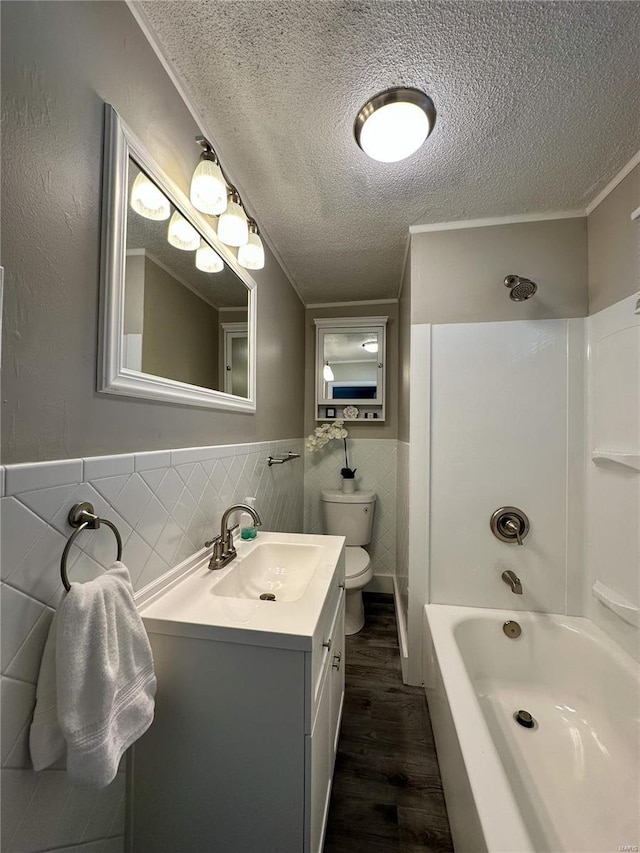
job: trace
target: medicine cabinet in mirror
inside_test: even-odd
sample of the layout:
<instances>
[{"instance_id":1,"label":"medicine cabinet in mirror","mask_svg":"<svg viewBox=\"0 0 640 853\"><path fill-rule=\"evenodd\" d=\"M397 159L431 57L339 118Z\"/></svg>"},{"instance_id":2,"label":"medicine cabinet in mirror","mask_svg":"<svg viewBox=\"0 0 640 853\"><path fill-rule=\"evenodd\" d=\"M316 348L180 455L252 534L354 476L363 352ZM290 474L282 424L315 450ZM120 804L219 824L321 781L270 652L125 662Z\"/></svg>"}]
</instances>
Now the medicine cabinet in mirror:
<instances>
[{"instance_id":1,"label":"medicine cabinet in mirror","mask_svg":"<svg viewBox=\"0 0 640 853\"><path fill-rule=\"evenodd\" d=\"M385 370L387 317L368 317L364 318L329 318L315 319L316 331L316 420L332 420L339 419L380 422L385 420Z\"/></svg>"},{"instance_id":2,"label":"medicine cabinet in mirror","mask_svg":"<svg viewBox=\"0 0 640 853\"><path fill-rule=\"evenodd\" d=\"M99 390L108 393L226 410L255 411L256 311L255 281L237 262L232 252L220 242L208 219L194 209L188 197L164 173L112 108L106 105L105 174L103 215L102 336Z\"/></svg>"}]
</instances>

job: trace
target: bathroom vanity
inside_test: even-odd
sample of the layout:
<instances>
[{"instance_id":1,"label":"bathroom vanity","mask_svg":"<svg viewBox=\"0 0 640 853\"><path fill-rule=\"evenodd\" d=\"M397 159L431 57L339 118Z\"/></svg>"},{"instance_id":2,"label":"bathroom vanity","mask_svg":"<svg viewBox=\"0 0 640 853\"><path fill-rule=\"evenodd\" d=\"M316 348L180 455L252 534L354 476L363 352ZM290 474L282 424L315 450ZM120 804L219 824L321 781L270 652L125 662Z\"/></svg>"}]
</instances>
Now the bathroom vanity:
<instances>
[{"instance_id":1,"label":"bathroom vanity","mask_svg":"<svg viewBox=\"0 0 640 853\"><path fill-rule=\"evenodd\" d=\"M238 556L227 568L212 573L207 567L210 554L201 551L170 585L141 603L140 610L151 641L158 680L155 722L134 748L131 804L134 853L206 853L321 853L344 695L344 541L343 537L261 533L256 541L238 543ZM275 600L260 600L265 595L275 595Z\"/></svg>"}]
</instances>

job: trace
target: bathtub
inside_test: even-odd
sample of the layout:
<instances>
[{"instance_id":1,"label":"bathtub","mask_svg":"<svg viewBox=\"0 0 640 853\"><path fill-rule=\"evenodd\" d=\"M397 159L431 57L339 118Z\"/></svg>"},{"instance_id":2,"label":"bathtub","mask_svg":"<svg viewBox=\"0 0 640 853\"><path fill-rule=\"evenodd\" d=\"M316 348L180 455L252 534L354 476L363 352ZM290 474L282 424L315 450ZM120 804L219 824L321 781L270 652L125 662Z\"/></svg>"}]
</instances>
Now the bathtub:
<instances>
[{"instance_id":1,"label":"bathtub","mask_svg":"<svg viewBox=\"0 0 640 853\"><path fill-rule=\"evenodd\" d=\"M583 618L438 605L425 606L425 685L456 853L502 852L507 853L638 851L640 842L640 667L591 622ZM510 640L501 630L506 619L516 619L523 630L519 638ZM522 709L533 714L535 728L524 728L515 721L514 713Z\"/></svg>"}]
</instances>

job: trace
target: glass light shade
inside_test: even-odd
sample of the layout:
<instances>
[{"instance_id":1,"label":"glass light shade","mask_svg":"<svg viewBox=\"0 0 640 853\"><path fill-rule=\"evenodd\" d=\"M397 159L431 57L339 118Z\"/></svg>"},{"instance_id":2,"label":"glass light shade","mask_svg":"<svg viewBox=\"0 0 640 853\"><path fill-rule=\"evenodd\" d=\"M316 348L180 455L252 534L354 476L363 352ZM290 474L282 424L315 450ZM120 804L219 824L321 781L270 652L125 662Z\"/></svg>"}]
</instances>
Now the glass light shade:
<instances>
[{"instance_id":1,"label":"glass light shade","mask_svg":"<svg viewBox=\"0 0 640 853\"><path fill-rule=\"evenodd\" d=\"M148 219L160 221L168 219L170 214L170 202L158 188L144 173L140 172L135 179L132 187L130 201L132 209L140 215Z\"/></svg>"},{"instance_id":2,"label":"glass light shade","mask_svg":"<svg viewBox=\"0 0 640 853\"><path fill-rule=\"evenodd\" d=\"M247 217L244 210L240 204L229 199L226 210L219 218L217 231L219 239L227 245L234 247L240 247L247 243L249 235Z\"/></svg>"},{"instance_id":3,"label":"glass light shade","mask_svg":"<svg viewBox=\"0 0 640 853\"><path fill-rule=\"evenodd\" d=\"M378 344L377 340L366 341L366 342L362 344L363 348L368 352L374 353L378 352Z\"/></svg>"},{"instance_id":4,"label":"glass light shade","mask_svg":"<svg viewBox=\"0 0 640 853\"><path fill-rule=\"evenodd\" d=\"M167 241L176 248L186 251L194 251L198 249L200 245L200 236L193 226L177 211L174 211L169 224Z\"/></svg>"},{"instance_id":5,"label":"glass light shade","mask_svg":"<svg viewBox=\"0 0 640 853\"><path fill-rule=\"evenodd\" d=\"M199 247L196 252L195 260L195 264L198 269L207 273L216 273L222 271L224 267L224 262L213 248L202 240Z\"/></svg>"},{"instance_id":6,"label":"glass light shade","mask_svg":"<svg viewBox=\"0 0 640 853\"><path fill-rule=\"evenodd\" d=\"M377 110L365 121L360 134L360 144L364 151L373 159L383 162L394 162L402 160L414 153L424 142L430 131L429 119L423 110L415 104L400 102L394 102L381 107Z\"/></svg>"},{"instance_id":7,"label":"glass light shade","mask_svg":"<svg viewBox=\"0 0 640 853\"><path fill-rule=\"evenodd\" d=\"M334 374L331 368L327 361L323 369L323 377L324 381L330 382L334 381Z\"/></svg>"},{"instance_id":8,"label":"glass light shade","mask_svg":"<svg viewBox=\"0 0 640 853\"><path fill-rule=\"evenodd\" d=\"M219 165L213 160L202 157L197 165L192 178L190 190L190 199L196 209L207 214L219 216L226 210L228 189Z\"/></svg>"},{"instance_id":9,"label":"glass light shade","mask_svg":"<svg viewBox=\"0 0 640 853\"><path fill-rule=\"evenodd\" d=\"M260 236L253 231L249 233L247 243L241 246L238 251L238 263L247 269L256 270L264 268L265 264L265 257L264 248Z\"/></svg>"}]
</instances>

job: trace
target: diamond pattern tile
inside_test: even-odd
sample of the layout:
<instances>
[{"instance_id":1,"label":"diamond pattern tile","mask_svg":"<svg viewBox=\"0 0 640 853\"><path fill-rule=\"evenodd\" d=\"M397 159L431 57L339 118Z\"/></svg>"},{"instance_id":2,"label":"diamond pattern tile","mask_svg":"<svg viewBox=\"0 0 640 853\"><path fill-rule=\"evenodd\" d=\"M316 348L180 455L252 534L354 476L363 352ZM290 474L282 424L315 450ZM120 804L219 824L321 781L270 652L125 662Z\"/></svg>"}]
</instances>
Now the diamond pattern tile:
<instances>
[{"instance_id":1,"label":"diamond pattern tile","mask_svg":"<svg viewBox=\"0 0 640 853\"><path fill-rule=\"evenodd\" d=\"M124 825L124 777L101 794L71 787L62 769L32 773L27 748L27 738L41 656L53 612L62 595L58 564L67 537L72 531L67 519L70 507L80 500L91 500L98 514L116 523L123 538L123 556L136 589L142 588L194 553L218 528L224 508L254 495L266 529L295 532L303 529L304 482L303 459L269 469L266 457L291 451L303 454L302 439L237 446L202 448L153 454L136 454L134 468L127 459L126 473L118 457L91 460L89 468L99 475L95 480L74 485L52 485L50 469L43 468L42 489L38 489L38 466L29 467L28 490L2 498L2 679L3 853L42 853L53 850L77 853L122 853ZM116 545L108 528L83 532L69 554L69 579L80 582L96 576L114 561Z\"/></svg>"},{"instance_id":2,"label":"diamond pattern tile","mask_svg":"<svg viewBox=\"0 0 640 853\"><path fill-rule=\"evenodd\" d=\"M348 455L350 467L357 469L356 486L359 490L374 490L378 496L376 504L371 545L367 549L371 555L374 574L394 574L396 558L396 544L397 444L396 440L348 439ZM341 489L340 469L344 466L344 452L342 442L332 441L321 450L311 453L305 450L304 519L304 531L310 533L323 533L323 528L320 493L325 489Z\"/></svg>"}]
</instances>

